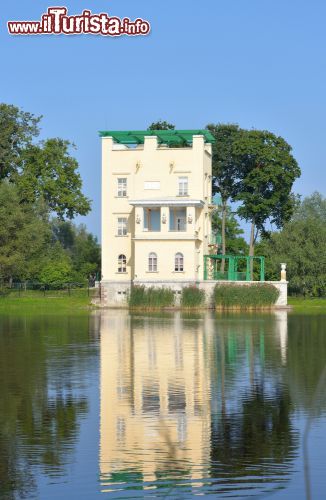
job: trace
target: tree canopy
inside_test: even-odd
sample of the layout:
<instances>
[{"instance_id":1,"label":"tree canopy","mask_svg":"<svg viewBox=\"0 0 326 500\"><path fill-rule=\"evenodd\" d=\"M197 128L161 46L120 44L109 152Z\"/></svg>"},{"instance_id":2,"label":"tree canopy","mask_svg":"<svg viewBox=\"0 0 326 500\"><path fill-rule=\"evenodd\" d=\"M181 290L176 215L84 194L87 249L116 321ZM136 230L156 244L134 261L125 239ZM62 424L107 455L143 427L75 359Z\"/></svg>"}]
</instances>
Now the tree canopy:
<instances>
[{"instance_id":1,"label":"tree canopy","mask_svg":"<svg viewBox=\"0 0 326 500\"><path fill-rule=\"evenodd\" d=\"M325 296L326 290L326 200L320 193L315 193L299 203L290 221L286 223L281 231L275 232L263 238L259 245L259 253L266 255L266 279L278 279L280 262L287 262L287 276L289 280L289 292L299 294L315 296Z\"/></svg>"},{"instance_id":2,"label":"tree canopy","mask_svg":"<svg viewBox=\"0 0 326 500\"><path fill-rule=\"evenodd\" d=\"M15 106L2 103L0 107L0 277L2 281L24 280L36 280L47 283L82 282L99 271L100 265L100 248L96 238L89 234L84 226L76 227L70 220L76 215L86 215L90 209L90 202L82 192L82 182L78 169L78 162L71 154L72 145L70 141L59 138L50 138L38 142L40 117L24 111ZM63 239L64 231L70 235L70 241Z\"/></svg>"},{"instance_id":3,"label":"tree canopy","mask_svg":"<svg viewBox=\"0 0 326 500\"><path fill-rule=\"evenodd\" d=\"M149 125L148 130L174 130L176 126L166 121L158 120L157 122L153 122L153 123Z\"/></svg>"},{"instance_id":4,"label":"tree canopy","mask_svg":"<svg viewBox=\"0 0 326 500\"><path fill-rule=\"evenodd\" d=\"M217 192L220 193L222 202L221 209L221 228L222 246L221 253L225 254L227 250L226 239L226 228L227 208L228 202L236 196L237 192L237 183L241 170L241 164L238 157L233 154L234 148L234 143L238 137L241 131L238 125L234 124L209 124L206 128L211 132L215 139L215 141L212 146L212 190L213 194ZM224 262L223 260L221 270L224 271Z\"/></svg>"},{"instance_id":5,"label":"tree canopy","mask_svg":"<svg viewBox=\"0 0 326 500\"><path fill-rule=\"evenodd\" d=\"M2 103L0 107L0 182L5 179L18 186L19 190L20 202L34 203L42 198L50 211L56 214L61 219L68 218L72 219L76 215L86 215L90 209L90 201L82 192L82 181L78 169L78 161L70 155L72 145L69 141L57 138L51 138L37 143L36 139L39 134L39 123L42 117L37 117L30 113L24 112L15 106Z\"/></svg>"},{"instance_id":6,"label":"tree canopy","mask_svg":"<svg viewBox=\"0 0 326 500\"><path fill-rule=\"evenodd\" d=\"M100 272L100 247L95 237L86 231L86 227L82 225L77 227L70 221L60 221L55 218L49 221L47 209L41 200L34 203L20 203L18 186L3 180L0 184L0 277L4 282L15 280L23 281L28 280L40 281L49 284L73 282L84 283L90 276Z\"/></svg>"},{"instance_id":7,"label":"tree canopy","mask_svg":"<svg viewBox=\"0 0 326 500\"><path fill-rule=\"evenodd\" d=\"M68 141L56 138L44 141L37 145L29 145L23 153L23 168L17 174L13 180L19 188L21 199L24 202L34 202L40 197L42 197L51 211L57 214L60 219L68 218L71 219L76 215L86 215L90 209L90 202L83 194L81 190L82 186L82 181L78 171L78 161L70 155L69 148L73 145Z\"/></svg>"},{"instance_id":8,"label":"tree canopy","mask_svg":"<svg viewBox=\"0 0 326 500\"><path fill-rule=\"evenodd\" d=\"M264 232L266 220L274 223L278 229L291 218L294 207L294 199L291 192L294 181L300 176L300 169L291 152L292 148L283 138L279 137L268 131L252 130L242 130L234 144L234 154L241 166L240 177L233 200L242 202L237 212L245 220L252 223L258 231Z\"/></svg>"},{"instance_id":9,"label":"tree canopy","mask_svg":"<svg viewBox=\"0 0 326 500\"><path fill-rule=\"evenodd\" d=\"M254 255L254 244L259 233L266 231L266 221L273 223L279 228L291 217L295 203L292 193L292 187L295 180L301 174L297 163L292 154L292 148L283 138L267 131L241 129L237 124L210 124L206 127L214 136L216 140L213 146L212 168L213 178L213 192L220 193L222 201L221 211L222 253L225 253L225 229L227 206L228 201L238 202L237 212L240 217L251 224L251 232L249 250L249 255Z\"/></svg>"},{"instance_id":10,"label":"tree canopy","mask_svg":"<svg viewBox=\"0 0 326 500\"><path fill-rule=\"evenodd\" d=\"M17 187L5 181L0 183L0 277L6 279L18 276L22 279L26 279L36 273L40 265L40 260L46 251L46 247L50 245L51 233L47 220L47 215L42 205L19 204L19 195Z\"/></svg>"},{"instance_id":11,"label":"tree canopy","mask_svg":"<svg viewBox=\"0 0 326 500\"><path fill-rule=\"evenodd\" d=\"M0 180L11 176L21 165L21 156L23 152L39 134L39 129L38 125L42 117L37 117L30 113L22 111L17 106L0 103Z\"/></svg>"}]
</instances>

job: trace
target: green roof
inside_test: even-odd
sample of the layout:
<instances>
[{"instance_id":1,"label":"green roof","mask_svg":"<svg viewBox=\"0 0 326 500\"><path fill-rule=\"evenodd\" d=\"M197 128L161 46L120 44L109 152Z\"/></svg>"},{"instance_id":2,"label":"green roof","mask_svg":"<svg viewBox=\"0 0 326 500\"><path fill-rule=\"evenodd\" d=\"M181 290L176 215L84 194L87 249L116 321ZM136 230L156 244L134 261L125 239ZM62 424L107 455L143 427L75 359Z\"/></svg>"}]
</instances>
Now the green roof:
<instances>
[{"instance_id":1,"label":"green roof","mask_svg":"<svg viewBox=\"0 0 326 500\"><path fill-rule=\"evenodd\" d=\"M157 136L159 143L170 144L191 144L193 135L203 135L206 143L213 143L215 140L213 135L207 130L203 129L197 130L156 130L134 131L100 131L99 133L100 137L112 137L117 143L126 144L144 144L144 136Z\"/></svg>"}]
</instances>

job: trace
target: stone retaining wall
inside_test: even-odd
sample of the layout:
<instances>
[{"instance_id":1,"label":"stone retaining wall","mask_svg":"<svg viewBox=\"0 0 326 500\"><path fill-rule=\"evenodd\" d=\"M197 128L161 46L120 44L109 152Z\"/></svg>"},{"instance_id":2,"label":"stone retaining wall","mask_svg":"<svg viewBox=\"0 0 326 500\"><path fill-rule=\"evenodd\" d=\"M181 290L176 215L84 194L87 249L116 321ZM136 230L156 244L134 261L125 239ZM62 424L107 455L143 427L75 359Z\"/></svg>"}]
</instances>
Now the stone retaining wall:
<instances>
[{"instance_id":1,"label":"stone retaining wall","mask_svg":"<svg viewBox=\"0 0 326 500\"><path fill-rule=\"evenodd\" d=\"M288 281L265 281L261 282L255 281L232 281L222 280L218 281L212 280L205 280L207 281L202 281L198 284L199 288L205 290L206 295L207 305L213 305L213 292L216 284L224 285L229 284L240 286L249 286L253 284L257 285L264 284L270 284L276 287L280 292L279 296L275 304L277 306L287 306L287 293Z\"/></svg>"},{"instance_id":2,"label":"stone retaining wall","mask_svg":"<svg viewBox=\"0 0 326 500\"><path fill-rule=\"evenodd\" d=\"M241 286L249 286L253 284L257 285L267 283L276 287L280 292L279 296L274 306L287 306L287 291L288 281L266 281L262 282L254 281L236 281L238 282L208 280L195 282L187 280L181 281L149 281L151 280L142 281L134 280L133 285L143 285L147 287L164 287L171 288L175 294L175 303L179 306L182 287L195 285L204 290L206 294L206 307L213 307L213 292L216 284L227 284ZM101 307L119 308L128 306L128 294L132 285L132 281L101 281Z\"/></svg>"}]
</instances>

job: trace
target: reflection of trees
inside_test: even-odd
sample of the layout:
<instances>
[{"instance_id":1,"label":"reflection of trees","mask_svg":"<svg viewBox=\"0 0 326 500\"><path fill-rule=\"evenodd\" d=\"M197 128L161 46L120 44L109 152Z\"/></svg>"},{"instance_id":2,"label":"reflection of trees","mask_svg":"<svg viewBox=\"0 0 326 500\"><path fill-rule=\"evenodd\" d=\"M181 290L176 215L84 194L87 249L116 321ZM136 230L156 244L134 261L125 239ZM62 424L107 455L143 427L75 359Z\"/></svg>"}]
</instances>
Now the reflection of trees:
<instances>
[{"instance_id":1,"label":"reflection of trees","mask_svg":"<svg viewBox=\"0 0 326 500\"><path fill-rule=\"evenodd\" d=\"M281 482L289 478L290 472L290 463L298 444L298 439L292 427L290 418L291 406L289 395L281 385L271 393L265 391L263 385L255 385L250 392L245 392L239 401L237 409L223 414L219 418L212 421L211 474L214 479L227 476L226 484L236 477L238 483L242 477L250 478L250 489L257 483L262 483L261 487L266 487L269 482Z\"/></svg>"},{"instance_id":2,"label":"reflection of trees","mask_svg":"<svg viewBox=\"0 0 326 500\"><path fill-rule=\"evenodd\" d=\"M211 372L211 380L212 394L221 393L221 405L225 406L225 392L233 389L237 391L238 384L246 382L249 387L253 385L258 376L258 380L270 375L276 380L281 381L283 376L280 367L280 359L281 355L279 341L278 323L273 314L260 315L250 314L230 314L217 316L217 320L213 327L215 331L211 335L209 352ZM265 364L265 352L268 352L268 363ZM247 375L247 368L249 372L249 379Z\"/></svg>"},{"instance_id":3,"label":"reflection of trees","mask_svg":"<svg viewBox=\"0 0 326 500\"><path fill-rule=\"evenodd\" d=\"M287 371L288 383L290 388L292 400L297 407L310 411L314 394L326 363L326 339L325 316L321 315L290 315L288 319L288 348ZM326 406L326 397L317 403L319 408Z\"/></svg>"},{"instance_id":4,"label":"reflection of trees","mask_svg":"<svg viewBox=\"0 0 326 500\"><path fill-rule=\"evenodd\" d=\"M240 481L238 488L244 480L243 488L268 487L288 479L290 474L290 463L293 459L298 443L298 438L291 424L291 403L289 393L284 384L284 375L280 361L281 355L279 340L278 324L273 315L263 315L255 316L245 315L240 317L229 316L226 321L223 317L216 323L216 330L211 342L212 370L211 374L212 400L211 448L211 475L217 482L224 481L226 490L232 490L232 483ZM265 364L265 356L269 362Z\"/></svg>"},{"instance_id":5,"label":"reflection of trees","mask_svg":"<svg viewBox=\"0 0 326 500\"><path fill-rule=\"evenodd\" d=\"M266 393L262 385L256 385L250 392L243 395L236 410L221 415L221 418L212 426L212 450L211 455L213 462L217 464L213 469L213 474L218 472L218 465L223 463L223 475L226 468L231 476L254 475L262 476L273 474L281 475L289 473L288 469L283 467L281 473L279 466L292 457L297 442L290 420L290 401L289 396L282 386L278 387L273 394Z\"/></svg>"},{"instance_id":6,"label":"reflection of trees","mask_svg":"<svg viewBox=\"0 0 326 500\"><path fill-rule=\"evenodd\" d=\"M88 340L88 317L77 318L33 316L29 318L21 317L2 317L0 327L0 496L6 498L29 497L35 487L33 466L39 466L47 473L61 474L72 450L77 436L80 417L87 412L87 400L81 395L75 393L72 382L78 373L82 380L82 373L90 359L90 349L87 356L82 347Z\"/></svg>"}]
</instances>

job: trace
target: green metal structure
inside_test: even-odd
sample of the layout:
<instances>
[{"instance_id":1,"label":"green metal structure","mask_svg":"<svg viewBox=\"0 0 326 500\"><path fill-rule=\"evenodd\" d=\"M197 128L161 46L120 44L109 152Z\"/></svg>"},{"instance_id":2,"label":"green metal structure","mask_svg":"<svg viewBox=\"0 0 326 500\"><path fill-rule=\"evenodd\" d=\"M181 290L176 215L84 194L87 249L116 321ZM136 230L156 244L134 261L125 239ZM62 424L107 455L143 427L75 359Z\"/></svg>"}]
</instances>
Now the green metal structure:
<instances>
[{"instance_id":1,"label":"green metal structure","mask_svg":"<svg viewBox=\"0 0 326 500\"><path fill-rule=\"evenodd\" d=\"M193 135L203 135L206 143L211 143L215 142L215 137L207 130L203 129L195 130L156 130L134 131L100 131L99 133L100 137L112 137L115 142L122 144L143 144L145 136L157 136L159 144L160 143L171 145L172 144L180 145L185 144L191 144L193 139Z\"/></svg>"},{"instance_id":2,"label":"green metal structure","mask_svg":"<svg viewBox=\"0 0 326 500\"><path fill-rule=\"evenodd\" d=\"M250 262L255 260L259 262L260 266L259 275L259 281L265 281L265 258L262 256L239 256L231 255L213 254L213 255L204 255L204 281L209 279L216 280L241 281L250 281ZM224 260L226 264L226 271L223 273L217 269L217 265L220 261ZM238 268L240 261L245 261L245 271L239 272Z\"/></svg>"}]
</instances>

